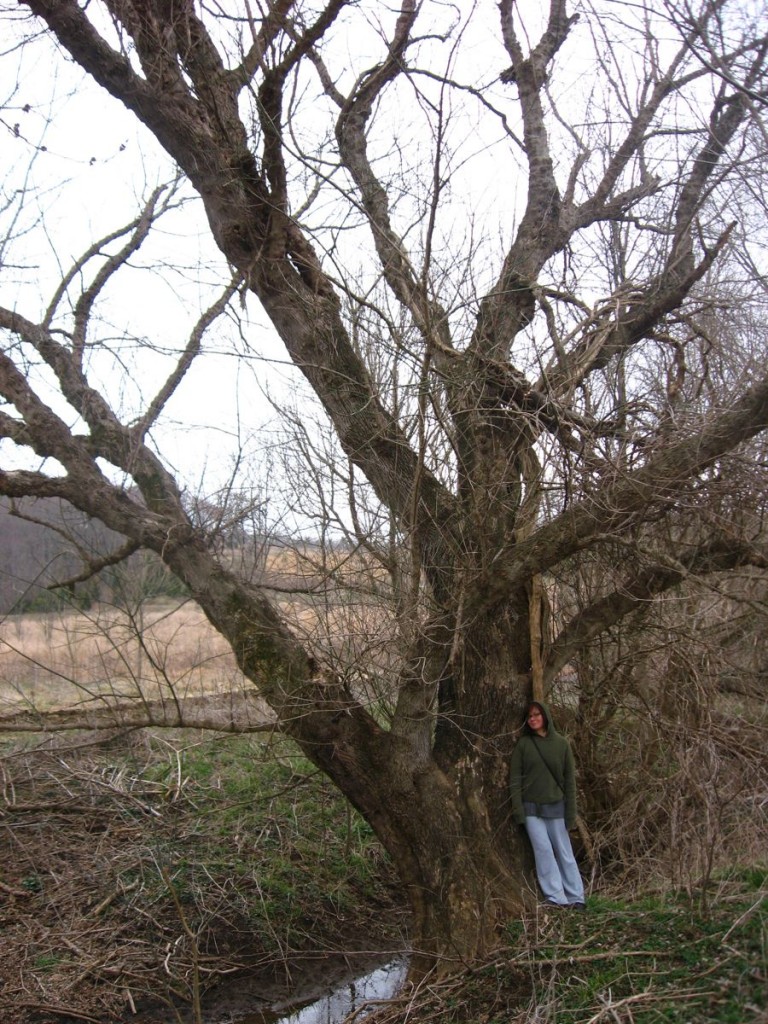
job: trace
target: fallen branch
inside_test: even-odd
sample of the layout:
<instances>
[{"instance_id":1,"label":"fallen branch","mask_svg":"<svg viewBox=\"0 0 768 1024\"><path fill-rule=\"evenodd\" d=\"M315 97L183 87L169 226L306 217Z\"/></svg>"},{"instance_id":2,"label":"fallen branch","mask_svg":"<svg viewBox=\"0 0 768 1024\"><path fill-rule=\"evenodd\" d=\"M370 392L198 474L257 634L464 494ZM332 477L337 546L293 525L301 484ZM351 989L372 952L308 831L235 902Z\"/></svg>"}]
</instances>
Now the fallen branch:
<instances>
[{"instance_id":1,"label":"fallen branch","mask_svg":"<svg viewBox=\"0 0 768 1024\"><path fill-rule=\"evenodd\" d=\"M557 958L528 960L524 954L510 960L510 964L523 962L532 966L557 966L561 964L588 963L605 959L616 960L621 958L640 957L655 959L677 955L671 951L653 951L641 950L619 951L614 950L601 953L587 954L576 956L571 955Z\"/></svg>"},{"instance_id":2,"label":"fallen branch","mask_svg":"<svg viewBox=\"0 0 768 1024\"><path fill-rule=\"evenodd\" d=\"M31 892L26 890L21 889L10 886L0 880L0 891L12 896L28 898L31 894Z\"/></svg>"},{"instance_id":3,"label":"fallen branch","mask_svg":"<svg viewBox=\"0 0 768 1024\"><path fill-rule=\"evenodd\" d=\"M619 1008L642 1002L652 1003L657 1002L668 1002L673 999L682 1000L701 999L717 995L717 992L680 992L672 994L667 992L655 994L647 991L622 998L614 1002L609 1002L587 1021L586 1024L597 1024L607 1013L615 1018L615 1011Z\"/></svg>"},{"instance_id":4,"label":"fallen branch","mask_svg":"<svg viewBox=\"0 0 768 1024\"><path fill-rule=\"evenodd\" d=\"M18 1003L19 1006L29 1009L48 1013L52 1013L88 1022L91 1024L102 1024L102 1020L68 1007L54 1004L26 1002L27 1001Z\"/></svg>"},{"instance_id":5,"label":"fallen branch","mask_svg":"<svg viewBox=\"0 0 768 1024\"><path fill-rule=\"evenodd\" d=\"M118 888L101 900L102 901L89 912L97 916L101 914L117 899L123 895L137 888L140 880L137 877L133 882L123 887Z\"/></svg>"},{"instance_id":6,"label":"fallen branch","mask_svg":"<svg viewBox=\"0 0 768 1024\"><path fill-rule=\"evenodd\" d=\"M197 728L232 733L253 733L275 729L274 716L255 690L249 690L182 698L174 696L156 700L134 699L112 699L105 696L73 709L61 709L48 712L23 710L0 716L0 732L54 732L76 730L105 730L147 728Z\"/></svg>"}]
</instances>

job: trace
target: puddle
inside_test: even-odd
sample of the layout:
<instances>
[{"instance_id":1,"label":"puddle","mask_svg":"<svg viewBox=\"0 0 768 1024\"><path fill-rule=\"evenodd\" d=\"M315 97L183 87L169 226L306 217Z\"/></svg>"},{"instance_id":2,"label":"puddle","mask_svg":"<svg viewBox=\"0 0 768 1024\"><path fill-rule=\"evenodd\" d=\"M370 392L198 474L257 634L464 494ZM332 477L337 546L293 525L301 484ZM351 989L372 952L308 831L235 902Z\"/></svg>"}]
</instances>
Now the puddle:
<instances>
[{"instance_id":1,"label":"puddle","mask_svg":"<svg viewBox=\"0 0 768 1024\"><path fill-rule=\"evenodd\" d=\"M335 985L321 995L299 1006L294 1002L282 1007L278 1003L267 1010L230 1017L226 1024L298 1024L338 1024L352 1011L368 1001L385 1000L394 996L404 981L407 965L403 958L381 966L361 977L355 977ZM223 1020L216 1024L225 1024Z\"/></svg>"},{"instance_id":2,"label":"puddle","mask_svg":"<svg viewBox=\"0 0 768 1024\"><path fill-rule=\"evenodd\" d=\"M367 1002L386 1000L395 996L406 978L407 957L399 956L382 963L369 960L356 966L346 958L341 962L324 961L323 977L305 977L303 982L298 978L288 994L275 998L275 994L266 997L257 982L242 981L222 984L218 990L208 994L203 1007L203 1024L338 1024L351 1012ZM192 1024L188 1013L182 1012L172 1020ZM170 1017L165 1024L172 1024Z\"/></svg>"}]
</instances>

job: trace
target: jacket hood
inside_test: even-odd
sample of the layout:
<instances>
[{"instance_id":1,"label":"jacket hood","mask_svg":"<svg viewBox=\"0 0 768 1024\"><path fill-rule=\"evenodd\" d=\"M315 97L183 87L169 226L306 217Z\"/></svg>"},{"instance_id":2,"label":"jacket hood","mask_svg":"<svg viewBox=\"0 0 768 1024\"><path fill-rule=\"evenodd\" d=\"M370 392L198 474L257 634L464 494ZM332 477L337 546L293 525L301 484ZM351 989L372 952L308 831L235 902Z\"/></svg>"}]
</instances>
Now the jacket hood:
<instances>
[{"instance_id":1,"label":"jacket hood","mask_svg":"<svg viewBox=\"0 0 768 1024\"><path fill-rule=\"evenodd\" d=\"M533 706L540 707L545 720L547 732L557 732L548 703L537 700L528 701L525 707L523 723L524 731L527 735L534 735L528 724L527 720L528 710Z\"/></svg>"}]
</instances>

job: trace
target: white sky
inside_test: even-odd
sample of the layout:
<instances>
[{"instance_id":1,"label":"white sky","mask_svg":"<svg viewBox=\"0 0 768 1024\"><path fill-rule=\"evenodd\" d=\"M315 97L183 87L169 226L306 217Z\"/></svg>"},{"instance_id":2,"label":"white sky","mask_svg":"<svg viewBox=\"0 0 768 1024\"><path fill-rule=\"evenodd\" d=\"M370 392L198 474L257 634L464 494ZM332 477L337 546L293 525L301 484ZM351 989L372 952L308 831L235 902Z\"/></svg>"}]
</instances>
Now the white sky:
<instances>
[{"instance_id":1,"label":"white sky","mask_svg":"<svg viewBox=\"0 0 768 1024\"><path fill-rule=\"evenodd\" d=\"M0 57L0 130L3 134L0 239L13 235L2 251L3 269L0 275L0 303L34 320L41 318L61 277L94 241L130 221L155 186L172 178L173 166L152 137L127 110L94 84L70 62L58 61L53 76L49 45L42 43ZM206 357L200 357L168 406L164 426L157 434L164 457L193 491L215 489L225 481L234 454L262 422L275 416L253 381L268 381L271 393L284 393L286 376L296 382L297 373L286 365L283 348L251 295L240 313L251 318L247 330L250 360L235 359L236 330L223 320L207 335ZM220 293L229 276L226 264L211 240L199 200L191 198L183 210L166 216L130 264L133 269L117 274L107 307L101 311L113 324L104 326L104 334L112 338L130 334L149 341L154 347L173 349L182 346L199 315ZM120 343L121 358L137 360L127 377L103 360L91 379L111 395L118 408L140 408L141 394L149 398L172 364L144 347ZM3 466L25 464L21 453L12 454L11 442L0 442Z\"/></svg>"},{"instance_id":2,"label":"white sky","mask_svg":"<svg viewBox=\"0 0 768 1024\"><path fill-rule=\"evenodd\" d=\"M61 276L93 241L129 221L155 186L173 177L173 166L156 141L125 108L92 82L73 62L54 52L47 40L0 55L0 104L5 136L2 152L3 186L10 205L0 217L0 240L11 230L15 236L4 252L5 269L0 276L0 302L34 320L41 317ZM224 483L237 452L273 413L258 387L261 382L274 395L296 395L304 380L285 362L284 351L252 295L241 312L251 318L246 328L250 359L242 360L243 344L233 331L209 331L206 358L200 358L167 408L163 430L155 431L164 457L193 490L211 490ZM137 270L119 273L108 311L114 328L107 335L130 333L147 339L157 348L180 346L198 315L217 296L229 273L211 239L199 200L190 202L182 213L169 216L131 262ZM97 373L119 407L128 408L151 396L158 377L169 371L146 347L127 379L103 360ZM492 185L485 200L497 232L516 204L517 195L508 192L502 203ZM353 62L343 51L348 45L359 61L360 36L340 40L339 69ZM470 139L470 149L481 153L489 142L473 135L471 116L457 127ZM0 455L8 468L24 457L10 454L10 442L0 442ZM483 203L475 177L471 207L475 213ZM468 50L471 60L477 59L483 45L477 40ZM390 32L393 13L386 9L386 30ZM269 431L257 443L269 444ZM372 37L372 51L381 49Z\"/></svg>"}]
</instances>

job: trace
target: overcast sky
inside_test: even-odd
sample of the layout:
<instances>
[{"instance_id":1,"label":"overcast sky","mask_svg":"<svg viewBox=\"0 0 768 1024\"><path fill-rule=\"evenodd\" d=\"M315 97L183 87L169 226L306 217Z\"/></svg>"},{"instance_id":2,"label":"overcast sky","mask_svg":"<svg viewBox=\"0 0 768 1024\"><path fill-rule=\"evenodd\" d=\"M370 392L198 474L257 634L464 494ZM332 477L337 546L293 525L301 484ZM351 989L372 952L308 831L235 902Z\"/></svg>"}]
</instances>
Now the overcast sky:
<instances>
[{"instance_id":1,"label":"overcast sky","mask_svg":"<svg viewBox=\"0 0 768 1024\"><path fill-rule=\"evenodd\" d=\"M171 179L175 170L153 137L126 110L44 40L18 49L9 24L4 21L0 61L0 115L3 131L0 225L1 258L0 303L33 319L41 317L62 275L93 241L132 219L154 187ZM183 345L193 324L227 281L228 269L212 242L199 201L188 192L185 208L168 215L111 289L100 332L114 356L94 360L95 379L127 419L139 412L170 368L169 357ZM274 416L260 389L267 386L277 397L302 395L305 389L300 375L286 364L283 350L252 295L234 307L244 320L242 337L234 323L223 323L208 335L208 355L197 363L169 405L163 425L154 433L168 463L193 490L211 491L222 484L241 445L250 453L270 443L270 432L258 429ZM453 150L450 185L441 196L442 235L435 238L447 249L482 245L484 255L472 263L473 284L481 294L496 275L527 185L525 173L514 173L514 161L523 155L502 131L499 117L481 121L481 104L466 92L450 96L456 106L448 125L448 141ZM507 62L499 40L497 4L488 3L459 50L463 63L456 73L467 83L495 80ZM583 16L561 54L550 86L565 109L596 86L587 15ZM334 71L344 82L365 40L340 35L332 58ZM574 148L554 142L553 153L565 178ZM409 142L407 111L396 107L392 113L404 142ZM448 22L461 7L434 3L428 9ZM338 234L339 254L343 245L358 246L365 233ZM403 194L409 185L413 152L403 153ZM633 17L634 5L607 5L612 16ZM515 114L507 88L499 99L511 119ZM0 442L0 461L9 466L9 443ZM430 45L444 57L452 48L435 40ZM409 83L400 83L393 97L408 95ZM24 10L13 2L0 4L4 12ZM397 13L386 6L387 31ZM663 153L652 170L665 172ZM526 19L542 5L526 5ZM429 81L420 77L418 86L428 92ZM327 216L326 206L320 206L316 217ZM528 24L533 39L538 27ZM118 360L130 367L125 375ZM629 62L621 70L631 76Z\"/></svg>"}]
</instances>

